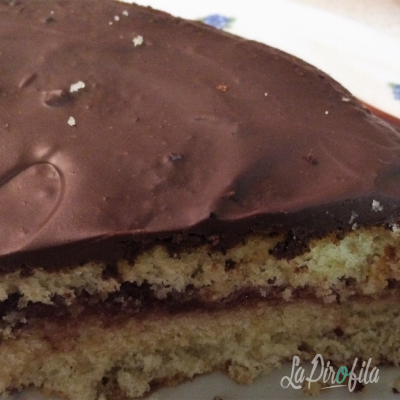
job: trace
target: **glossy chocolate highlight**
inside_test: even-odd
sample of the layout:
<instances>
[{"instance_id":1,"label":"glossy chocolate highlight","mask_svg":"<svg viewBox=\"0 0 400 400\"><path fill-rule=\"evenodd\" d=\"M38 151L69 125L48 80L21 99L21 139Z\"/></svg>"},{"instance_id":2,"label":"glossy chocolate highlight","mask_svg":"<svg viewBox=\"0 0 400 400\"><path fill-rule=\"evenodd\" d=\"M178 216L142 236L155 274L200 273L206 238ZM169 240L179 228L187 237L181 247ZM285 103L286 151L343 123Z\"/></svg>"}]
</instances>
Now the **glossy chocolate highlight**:
<instances>
[{"instance_id":1,"label":"glossy chocolate highlight","mask_svg":"<svg viewBox=\"0 0 400 400\"><path fill-rule=\"evenodd\" d=\"M353 225L366 226L396 223L400 216L400 135L395 129L373 115L336 82L310 65L270 47L225 33L199 23L186 21L147 8L110 1L61 1L0 2L0 177L0 269L6 271L26 265L51 267L72 266L90 259L105 261L125 256L133 248L159 240L173 241L177 236L196 237L202 243L217 241L227 246L252 231L300 233L306 237L352 229ZM77 81L85 84L83 88L72 90Z\"/></svg>"}]
</instances>

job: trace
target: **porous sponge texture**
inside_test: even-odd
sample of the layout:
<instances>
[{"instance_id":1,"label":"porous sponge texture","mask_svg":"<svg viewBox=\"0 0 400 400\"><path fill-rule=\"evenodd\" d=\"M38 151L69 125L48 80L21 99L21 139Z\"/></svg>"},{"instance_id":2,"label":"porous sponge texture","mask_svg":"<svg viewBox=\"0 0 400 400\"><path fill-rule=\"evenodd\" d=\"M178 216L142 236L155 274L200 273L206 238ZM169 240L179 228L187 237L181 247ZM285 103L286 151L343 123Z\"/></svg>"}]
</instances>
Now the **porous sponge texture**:
<instances>
[{"instance_id":1,"label":"porous sponge texture","mask_svg":"<svg viewBox=\"0 0 400 400\"><path fill-rule=\"evenodd\" d=\"M207 245L171 256L163 246L157 246L139 255L133 265L122 259L116 266L116 276L103 277L108 265L90 263L65 270L49 272L39 268L33 271L32 275L26 277L22 270L2 276L0 283L0 301L6 300L12 293L20 294L19 307L23 308L30 302L39 302L52 305L55 296L62 296L66 304L70 304L83 291L106 300L109 294L119 290L123 282L135 283L139 286L149 284L155 298L164 299L171 293L184 293L189 287L194 290L202 301L221 301L241 291L251 290L264 297L279 296L289 300L296 291L306 289L310 293L326 302L337 301L338 297L343 300L352 295L365 295L380 296L381 291L386 288L390 280L400 280L400 233L383 228L370 228L349 232L340 240L333 236L312 240L308 251L290 260L275 258L270 252L282 238L251 235L242 243L230 249L226 253L211 251Z\"/></svg>"},{"instance_id":2,"label":"porous sponge texture","mask_svg":"<svg viewBox=\"0 0 400 400\"><path fill-rule=\"evenodd\" d=\"M342 239L331 236L311 241L308 251L290 260L275 258L270 252L283 237L251 235L242 243L224 253L211 251L207 245L171 256L165 247L157 246L139 255L133 265L121 259L112 275L106 273L109 266L91 263L64 270L49 272L39 268L29 276L20 271L4 275L0 283L0 299L5 302L13 292L20 295L16 310L23 310L36 302L52 305L56 296L64 298L65 304L73 304L83 291L100 302L119 290L124 282L149 285L154 297L160 299L157 306L140 312L116 314L109 319L92 312L53 318L18 319L20 314L13 312L3 317L0 351L0 392L34 386L72 400L121 399L142 396L155 385L173 384L213 370L223 370L239 382L250 382L258 376L297 354L305 361L319 354L337 364L352 364L354 358L372 358L374 363L400 363L400 312L398 306L400 295L396 281L400 281L400 234L384 228L370 228L347 233ZM200 307L177 311L168 307L168 295L186 293L189 287L197 292L198 298L205 303L218 304L216 308ZM238 293L250 291L258 296L234 297Z\"/></svg>"},{"instance_id":3,"label":"porous sponge texture","mask_svg":"<svg viewBox=\"0 0 400 400\"><path fill-rule=\"evenodd\" d=\"M262 301L229 309L207 312L201 310L172 314L155 312L147 314L145 318L133 318L117 321L107 327L94 316L82 320L46 321L25 327L16 337L3 342L0 348L0 393L12 388L19 389L33 385L41 388L45 391L73 400L118 399L142 396L154 385L175 383L212 370L223 370L238 382L249 383L261 373L265 372L297 354L304 360L312 358L317 353L339 365L352 365L355 357L372 358L374 363L386 362L398 364L400 360L400 312L397 306L400 299L396 294L371 302L369 298L360 298L345 305L327 304L313 300L300 300L293 302L274 302Z\"/></svg>"}]
</instances>

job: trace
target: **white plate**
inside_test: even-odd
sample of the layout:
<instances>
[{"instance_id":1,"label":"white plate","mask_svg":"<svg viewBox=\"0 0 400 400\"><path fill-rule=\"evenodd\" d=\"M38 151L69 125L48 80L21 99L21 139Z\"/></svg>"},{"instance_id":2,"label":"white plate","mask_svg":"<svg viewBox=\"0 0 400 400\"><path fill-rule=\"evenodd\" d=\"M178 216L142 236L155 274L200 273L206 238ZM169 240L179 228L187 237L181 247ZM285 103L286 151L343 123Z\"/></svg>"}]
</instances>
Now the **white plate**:
<instances>
[{"instance_id":1,"label":"white plate","mask_svg":"<svg viewBox=\"0 0 400 400\"><path fill-rule=\"evenodd\" d=\"M228 19L232 20L225 29L235 34L269 44L299 57L328 73L365 102L375 107L400 118L400 40L362 24L342 17L286 0L248 0L244 1L206 0L195 2L180 0L136 0L140 5L147 5L169 12L174 15L190 19L204 19L211 16L210 20L219 21L223 24ZM300 390L282 388L280 383L283 376L290 375L291 365L287 364L283 368L259 379L253 385L239 385L234 383L225 376L217 373L199 377L190 382L175 387L160 390L150 396L148 400L212 400L216 395L225 400L305 399L309 398ZM347 388L336 388L322 391L320 398L325 400L346 399L364 399L400 400L400 396L391 392L395 379L400 376L400 368L380 368L379 383L367 385L362 395L349 392ZM12 396L22 400L42 399L41 395L25 392Z\"/></svg>"}]
</instances>

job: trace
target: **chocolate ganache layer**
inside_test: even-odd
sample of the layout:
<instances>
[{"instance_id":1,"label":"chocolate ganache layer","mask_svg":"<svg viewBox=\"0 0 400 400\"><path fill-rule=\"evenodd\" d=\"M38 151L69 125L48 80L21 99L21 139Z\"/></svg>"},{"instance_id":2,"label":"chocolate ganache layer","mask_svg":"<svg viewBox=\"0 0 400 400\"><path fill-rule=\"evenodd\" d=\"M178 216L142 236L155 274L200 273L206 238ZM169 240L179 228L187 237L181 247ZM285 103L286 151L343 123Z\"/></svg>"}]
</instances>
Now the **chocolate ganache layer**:
<instances>
[{"instance_id":1,"label":"chocolate ganache layer","mask_svg":"<svg viewBox=\"0 0 400 400\"><path fill-rule=\"evenodd\" d=\"M373 115L329 76L298 59L270 47L225 33L199 23L178 19L152 9L110 1L53 1L0 2L0 269L6 271L22 265L57 266L72 265L90 260L109 261L134 254L139 243L180 239L229 243L252 231L297 233L310 237L333 231L351 229L353 224L368 226L395 223L400 216L400 135L392 127Z\"/></svg>"}]
</instances>

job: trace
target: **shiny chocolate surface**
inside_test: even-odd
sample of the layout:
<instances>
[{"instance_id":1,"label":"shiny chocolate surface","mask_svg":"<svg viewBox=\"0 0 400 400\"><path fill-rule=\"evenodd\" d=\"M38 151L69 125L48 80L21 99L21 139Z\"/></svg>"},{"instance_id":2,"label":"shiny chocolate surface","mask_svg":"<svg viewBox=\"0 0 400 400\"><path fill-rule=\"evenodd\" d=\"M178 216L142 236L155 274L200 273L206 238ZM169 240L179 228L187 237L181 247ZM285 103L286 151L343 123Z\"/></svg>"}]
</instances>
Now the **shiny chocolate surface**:
<instances>
[{"instance_id":1,"label":"shiny chocolate surface","mask_svg":"<svg viewBox=\"0 0 400 400\"><path fill-rule=\"evenodd\" d=\"M141 241L170 240L182 234L204 240L230 241L252 231L282 230L313 236L354 227L396 223L400 216L400 134L392 127L373 115L335 81L310 65L270 47L225 33L199 23L181 20L151 9L110 1L0 1L0 270L9 270L22 265L63 266L94 259L108 261L124 257Z\"/></svg>"}]
</instances>

